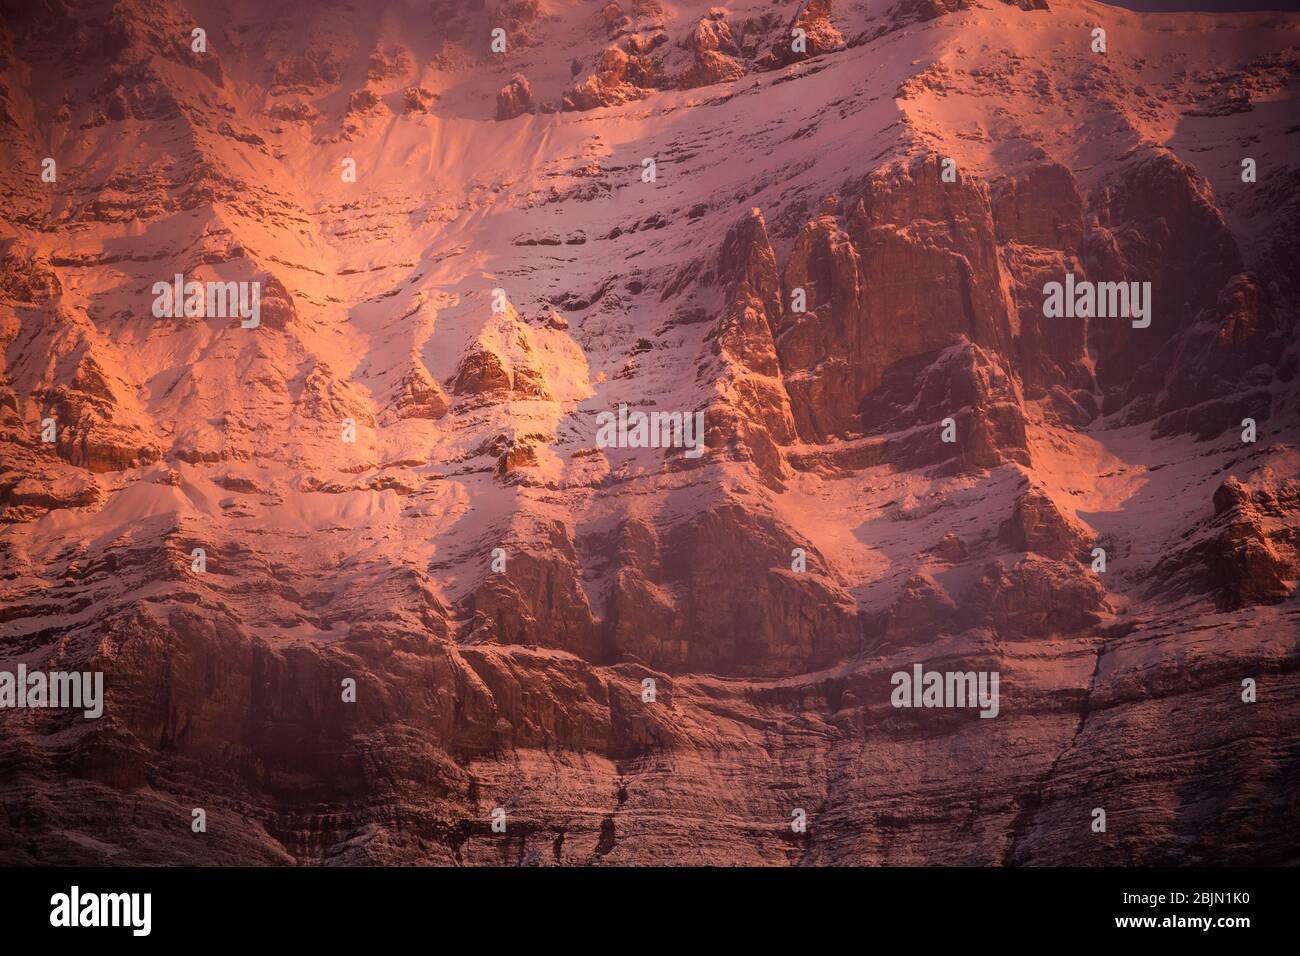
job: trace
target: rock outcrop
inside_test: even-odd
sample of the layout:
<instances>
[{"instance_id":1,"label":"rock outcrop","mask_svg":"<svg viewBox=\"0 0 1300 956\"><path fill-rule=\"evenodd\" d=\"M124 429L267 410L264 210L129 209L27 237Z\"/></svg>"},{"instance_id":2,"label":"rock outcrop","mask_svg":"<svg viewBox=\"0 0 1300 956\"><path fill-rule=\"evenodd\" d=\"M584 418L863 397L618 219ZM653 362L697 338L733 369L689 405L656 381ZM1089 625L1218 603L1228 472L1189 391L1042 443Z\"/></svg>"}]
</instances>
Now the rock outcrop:
<instances>
[{"instance_id":1,"label":"rock outcrop","mask_svg":"<svg viewBox=\"0 0 1300 956\"><path fill-rule=\"evenodd\" d=\"M497 108L496 119L507 120L534 111L534 104L532 90L527 78L521 73L515 73L510 80L497 94Z\"/></svg>"},{"instance_id":2,"label":"rock outcrop","mask_svg":"<svg viewBox=\"0 0 1300 956\"><path fill-rule=\"evenodd\" d=\"M844 37L832 21L832 0L805 0L785 31L773 41L772 56L777 63L782 65L842 48L845 42Z\"/></svg>"},{"instance_id":3,"label":"rock outcrop","mask_svg":"<svg viewBox=\"0 0 1300 956\"><path fill-rule=\"evenodd\" d=\"M679 76L678 85L685 89L738 79L745 74L746 69L741 57L742 52L733 35L724 10L712 10L701 18L684 43L692 59L691 65Z\"/></svg>"}]
</instances>

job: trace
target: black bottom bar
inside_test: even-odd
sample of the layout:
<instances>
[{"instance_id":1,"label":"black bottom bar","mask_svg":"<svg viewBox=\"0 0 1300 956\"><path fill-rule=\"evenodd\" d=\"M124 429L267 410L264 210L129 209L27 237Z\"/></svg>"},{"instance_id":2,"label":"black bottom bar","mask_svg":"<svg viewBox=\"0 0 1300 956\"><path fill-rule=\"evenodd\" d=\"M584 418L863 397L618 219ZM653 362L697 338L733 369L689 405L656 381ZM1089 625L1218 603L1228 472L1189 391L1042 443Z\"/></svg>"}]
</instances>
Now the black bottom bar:
<instances>
[{"instance_id":1,"label":"black bottom bar","mask_svg":"<svg viewBox=\"0 0 1300 956\"><path fill-rule=\"evenodd\" d=\"M1194 936L1228 946L1261 930L1273 937L1294 927L1293 915L1283 912L1295 890L1294 869L903 869L751 870L729 869L70 869L0 870L0 918L7 943L38 936L85 942L286 943L337 946L341 941L416 938L438 948L464 945L465 933L494 948L511 941L534 947L585 938L610 948L674 945L706 931L723 935L731 946L744 937L770 943L773 933L813 938L846 933L865 941L903 932L924 946L950 939L972 945L1022 932L1044 933L1043 941L1088 938L1187 941ZM116 921L117 926L70 925Z\"/></svg>"}]
</instances>

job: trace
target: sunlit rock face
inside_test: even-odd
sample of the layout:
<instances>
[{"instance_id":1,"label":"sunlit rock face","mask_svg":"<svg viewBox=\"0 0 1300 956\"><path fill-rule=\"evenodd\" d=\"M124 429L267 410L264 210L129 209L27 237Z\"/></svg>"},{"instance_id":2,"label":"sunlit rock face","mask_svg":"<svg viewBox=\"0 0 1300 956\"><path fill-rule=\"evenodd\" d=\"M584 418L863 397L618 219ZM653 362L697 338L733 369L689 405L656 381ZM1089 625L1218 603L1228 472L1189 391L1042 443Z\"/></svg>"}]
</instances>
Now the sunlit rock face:
<instances>
[{"instance_id":1,"label":"sunlit rock face","mask_svg":"<svg viewBox=\"0 0 1300 956\"><path fill-rule=\"evenodd\" d=\"M0 701L0 862L161 864L1214 864L1294 862L1300 479L1295 15L1138 15L1081 0L686 3L230 3L207 23L173 0L27 6L0 22L0 669L103 673L104 715ZM923 672L999 676L997 708L899 702L897 676ZM1098 23L1125 42L1094 53ZM1066 282L1093 298L1047 301Z\"/></svg>"}]
</instances>

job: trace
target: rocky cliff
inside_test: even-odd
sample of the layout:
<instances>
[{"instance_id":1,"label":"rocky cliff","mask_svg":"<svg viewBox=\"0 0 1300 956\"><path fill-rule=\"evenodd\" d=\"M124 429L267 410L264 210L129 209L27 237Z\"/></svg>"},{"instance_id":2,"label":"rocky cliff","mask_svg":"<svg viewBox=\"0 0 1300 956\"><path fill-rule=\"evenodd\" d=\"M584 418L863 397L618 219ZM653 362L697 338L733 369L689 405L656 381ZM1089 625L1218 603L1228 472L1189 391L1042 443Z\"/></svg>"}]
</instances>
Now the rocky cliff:
<instances>
[{"instance_id":1,"label":"rocky cliff","mask_svg":"<svg viewBox=\"0 0 1300 956\"><path fill-rule=\"evenodd\" d=\"M1137 15L1086 0L668 5L638 2L226 5L221 12L176 0L51 1L11 12L0 38L0 670L102 671L105 714L0 707L0 863L259 864L1293 864L1299 859L1300 605L1300 290L1295 237L1300 16ZM893 674L928 671L998 673L1001 698L992 720L969 708L895 706ZM1052 314L1046 288L1066 280L1100 290L1092 308ZM203 293L159 314L157 288L199 282ZM257 285L256 318L209 304ZM626 425L662 414L638 439Z\"/></svg>"}]
</instances>

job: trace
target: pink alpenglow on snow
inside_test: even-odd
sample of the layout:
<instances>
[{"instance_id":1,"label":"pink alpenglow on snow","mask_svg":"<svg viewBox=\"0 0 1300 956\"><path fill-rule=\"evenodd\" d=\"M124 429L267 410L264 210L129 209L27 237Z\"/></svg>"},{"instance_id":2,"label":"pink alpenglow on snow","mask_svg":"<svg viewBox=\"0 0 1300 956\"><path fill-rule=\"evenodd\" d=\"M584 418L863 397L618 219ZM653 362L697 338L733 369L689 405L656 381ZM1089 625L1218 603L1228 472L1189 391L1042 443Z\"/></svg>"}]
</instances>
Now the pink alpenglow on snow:
<instances>
[{"instance_id":1,"label":"pink alpenglow on snow","mask_svg":"<svg viewBox=\"0 0 1300 956\"><path fill-rule=\"evenodd\" d=\"M0 864L1151 864L1295 862L1295 741L1300 734L1300 290L1299 15L1138 14L1087 0L579 2L298 4L230 0L198 23L180 0L26 6L0 21L0 673L103 674L101 707L0 707Z\"/></svg>"}]
</instances>

